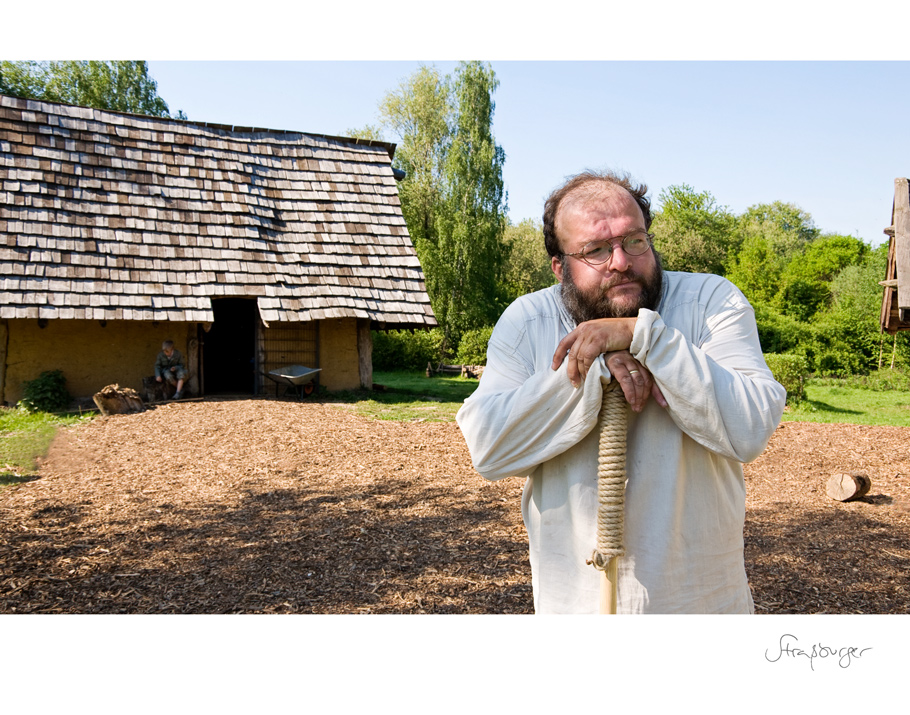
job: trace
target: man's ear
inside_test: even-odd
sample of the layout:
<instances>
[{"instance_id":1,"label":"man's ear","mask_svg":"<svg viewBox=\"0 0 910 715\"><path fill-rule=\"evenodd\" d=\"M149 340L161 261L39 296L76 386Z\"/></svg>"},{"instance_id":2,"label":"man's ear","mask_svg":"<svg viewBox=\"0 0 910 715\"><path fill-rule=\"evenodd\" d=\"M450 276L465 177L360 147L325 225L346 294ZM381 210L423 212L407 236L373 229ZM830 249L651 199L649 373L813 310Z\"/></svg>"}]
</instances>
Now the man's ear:
<instances>
[{"instance_id":1,"label":"man's ear","mask_svg":"<svg viewBox=\"0 0 910 715\"><path fill-rule=\"evenodd\" d=\"M557 279L561 283L563 279L562 270L562 264L561 260L557 257L551 257L551 268Z\"/></svg>"}]
</instances>

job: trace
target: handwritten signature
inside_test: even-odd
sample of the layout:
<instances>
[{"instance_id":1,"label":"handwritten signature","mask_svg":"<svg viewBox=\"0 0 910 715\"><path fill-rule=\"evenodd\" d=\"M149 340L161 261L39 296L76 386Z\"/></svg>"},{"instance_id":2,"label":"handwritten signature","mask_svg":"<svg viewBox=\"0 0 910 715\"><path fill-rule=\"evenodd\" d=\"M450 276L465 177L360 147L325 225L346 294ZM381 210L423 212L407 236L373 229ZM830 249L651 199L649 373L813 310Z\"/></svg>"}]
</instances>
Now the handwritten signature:
<instances>
[{"instance_id":1,"label":"handwritten signature","mask_svg":"<svg viewBox=\"0 0 910 715\"><path fill-rule=\"evenodd\" d=\"M824 659L829 658L836 658L840 668L848 668L854 660L863 657L861 656L872 648L860 648L851 646L839 648L834 648L818 643L812 645L811 650L797 647L793 644L798 643L798 638L791 634L783 634L780 639L776 657L769 657L769 651L765 650L765 658L770 662L777 662L785 656L789 658L798 658L803 657L809 659L810 667L814 672L814 663L816 658Z\"/></svg>"}]
</instances>

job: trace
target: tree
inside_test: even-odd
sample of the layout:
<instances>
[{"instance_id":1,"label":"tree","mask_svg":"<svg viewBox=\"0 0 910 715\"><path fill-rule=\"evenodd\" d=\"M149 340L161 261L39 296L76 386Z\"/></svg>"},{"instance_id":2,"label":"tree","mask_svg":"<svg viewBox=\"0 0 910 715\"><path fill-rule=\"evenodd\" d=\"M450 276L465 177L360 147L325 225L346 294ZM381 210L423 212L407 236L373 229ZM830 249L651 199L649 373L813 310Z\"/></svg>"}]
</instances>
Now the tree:
<instances>
[{"instance_id":1,"label":"tree","mask_svg":"<svg viewBox=\"0 0 910 715\"><path fill-rule=\"evenodd\" d=\"M493 323L504 307L504 293L500 284L507 250L501 239L505 228L505 193L502 180L503 151L492 137L492 122L495 105L491 97L499 83L489 65L471 62L459 64L454 77L441 76L435 68L422 67L381 101L379 111L381 127L399 138L394 165L407 174L398 186L402 211L424 272L433 310L446 335L446 348L454 348L464 331Z\"/></svg>"},{"instance_id":2,"label":"tree","mask_svg":"<svg viewBox=\"0 0 910 715\"><path fill-rule=\"evenodd\" d=\"M371 141L385 141L382 128L376 125L372 125L368 124L361 128L353 129L347 129L341 136Z\"/></svg>"},{"instance_id":3,"label":"tree","mask_svg":"<svg viewBox=\"0 0 910 715\"><path fill-rule=\"evenodd\" d=\"M541 222L530 219L526 219L515 225L510 223L506 226L503 240L508 250L504 268L503 282L510 301L522 295L549 287L555 283L556 279L551 268L551 261L545 247Z\"/></svg>"},{"instance_id":4,"label":"tree","mask_svg":"<svg viewBox=\"0 0 910 715\"><path fill-rule=\"evenodd\" d=\"M884 244L878 248L868 251L861 263L847 266L840 271L831 282L831 306L814 320L819 343L816 349L816 370L823 374L844 375L854 373L865 373L877 367L881 338L880 314L882 293L878 283L884 275L887 262L888 245ZM907 342L905 337L899 341L905 356Z\"/></svg>"},{"instance_id":5,"label":"tree","mask_svg":"<svg viewBox=\"0 0 910 715\"><path fill-rule=\"evenodd\" d=\"M793 257L782 272L781 283L775 302L783 313L803 321L811 319L817 312L828 304L832 296L830 285L836 275L848 266L861 264L869 250L869 246L859 239L851 236L828 234L819 237L809 243L802 252Z\"/></svg>"},{"instance_id":6,"label":"tree","mask_svg":"<svg viewBox=\"0 0 910 715\"><path fill-rule=\"evenodd\" d=\"M815 227L810 215L793 204L778 201L771 204L760 204L749 207L736 221L737 240L740 246L728 268L727 277L741 289L751 301L773 302L781 289L783 272L794 257L802 253L807 244L817 238L820 232Z\"/></svg>"},{"instance_id":7,"label":"tree","mask_svg":"<svg viewBox=\"0 0 910 715\"><path fill-rule=\"evenodd\" d=\"M492 132L492 123L495 106L491 96L499 84L490 65L475 61L461 63L456 70L454 85L456 100L456 117L451 143L445 156L443 193L436 219L437 243L428 247L428 286L434 311L448 337L454 345L465 331L493 324L506 305L501 279L507 252L502 240L505 227L506 196L502 178L502 168L505 158L504 150L496 144Z\"/></svg>"},{"instance_id":8,"label":"tree","mask_svg":"<svg viewBox=\"0 0 910 715\"><path fill-rule=\"evenodd\" d=\"M102 109L161 117L171 117L168 105L157 93L157 83L148 74L147 62L141 61L55 61L45 62L23 61L16 62L2 61L0 65L0 93L26 98L66 103ZM185 119L183 112L179 110L174 118Z\"/></svg>"},{"instance_id":9,"label":"tree","mask_svg":"<svg viewBox=\"0 0 910 715\"><path fill-rule=\"evenodd\" d=\"M451 95L451 84L448 77L441 77L437 69L423 66L396 89L385 96L379 107L381 128L399 137L393 165L405 172L405 179L398 185L402 211L419 256L425 252L424 242L436 243L436 215L441 199L445 158L450 144L454 113Z\"/></svg>"},{"instance_id":10,"label":"tree","mask_svg":"<svg viewBox=\"0 0 910 715\"><path fill-rule=\"evenodd\" d=\"M740 225L746 232L757 227L766 234L771 226L777 230L772 233L779 239L784 238L783 243L798 245L805 245L819 236L820 232L815 226L810 214L804 211L794 204L778 201L768 204L758 204L751 206L739 218Z\"/></svg>"},{"instance_id":11,"label":"tree","mask_svg":"<svg viewBox=\"0 0 910 715\"><path fill-rule=\"evenodd\" d=\"M655 247L661 255L665 269L670 270L724 274L728 259L736 249L735 218L725 207L718 206L714 197L708 191L698 193L686 183L669 187L661 192L658 198L660 209L654 216L651 231L655 236Z\"/></svg>"}]
</instances>

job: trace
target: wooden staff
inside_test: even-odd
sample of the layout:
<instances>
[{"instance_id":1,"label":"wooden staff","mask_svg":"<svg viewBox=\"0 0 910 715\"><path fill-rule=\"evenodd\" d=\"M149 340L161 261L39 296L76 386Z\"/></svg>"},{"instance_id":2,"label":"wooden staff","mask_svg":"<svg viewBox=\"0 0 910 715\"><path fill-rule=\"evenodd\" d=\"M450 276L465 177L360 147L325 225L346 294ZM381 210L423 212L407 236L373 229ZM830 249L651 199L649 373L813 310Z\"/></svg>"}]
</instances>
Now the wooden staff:
<instances>
[{"instance_id":1,"label":"wooden staff","mask_svg":"<svg viewBox=\"0 0 910 715\"><path fill-rule=\"evenodd\" d=\"M624 497L626 473L627 406L621 387L613 380L608 383L602 383L603 389L602 405L598 423L599 432L597 536L596 547L589 563L602 572L600 610L601 614L615 614L617 607L617 561L624 553L623 543Z\"/></svg>"}]
</instances>

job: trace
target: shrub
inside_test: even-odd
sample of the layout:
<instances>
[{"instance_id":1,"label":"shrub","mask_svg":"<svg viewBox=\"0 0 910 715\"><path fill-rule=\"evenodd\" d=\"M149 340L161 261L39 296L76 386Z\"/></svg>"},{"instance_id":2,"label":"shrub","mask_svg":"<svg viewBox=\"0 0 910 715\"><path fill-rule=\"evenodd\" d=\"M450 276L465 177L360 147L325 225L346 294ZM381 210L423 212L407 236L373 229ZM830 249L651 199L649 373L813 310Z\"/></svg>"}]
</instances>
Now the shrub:
<instances>
[{"instance_id":1,"label":"shrub","mask_svg":"<svg viewBox=\"0 0 910 715\"><path fill-rule=\"evenodd\" d=\"M804 398L804 382L808 372L808 361L803 355L787 354L771 354L764 354L765 360L774 377L786 390L788 404L796 404Z\"/></svg>"},{"instance_id":2,"label":"shrub","mask_svg":"<svg viewBox=\"0 0 910 715\"><path fill-rule=\"evenodd\" d=\"M760 343L765 354L787 354L797 352L806 352L806 347L813 345L815 338L812 327L793 318L782 314L769 304L760 302L753 302Z\"/></svg>"},{"instance_id":3,"label":"shrub","mask_svg":"<svg viewBox=\"0 0 910 715\"><path fill-rule=\"evenodd\" d=\"M36 379L23 382L24 397L20 403L31 411L53 412L67 407L72 399L65 387L66 379L61 370L43 371Z\"/></svg>"},{"instance_id":4,"label":"shrub","mask_svg":"<svg viewBox=\"0 0 910 715\"><path fill-rule=\"evenodd\" d=\"M428 331L417 330L412 332L404 330L376 331L372 332L373 344L372 360L374 369L386 371L407 370L424 370L429 362L435 364L446 358L442 351L444 335L440 328L434 328Z\"/></svg>"},{"instance_id":5,"label":"shrub","mask_svg":"<svg viewBox=\"0 0 910 715\"><path fill-rule=\"evenodd\" d=\"M886 368L873 371L866 375L852 375L845 378L838 378L814 376L811 380L813 384L828 386L838 386L849 387L874 391L895 391L910 392L910 373L902 370L893 370Z\"/></svg>"},{"instance_id":6,"label":"shrub","mask_svg":"<svg viewBox=\"0 0 910 715\"><path fill-rule=\"evenodd\" d=\"M482 328L468 331L462 336L457 353L456 362L463 365L486 365L486 359L487 345L493 330L492 326Z\"/></svg>"}]
</instances>

